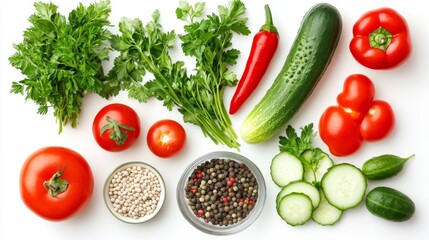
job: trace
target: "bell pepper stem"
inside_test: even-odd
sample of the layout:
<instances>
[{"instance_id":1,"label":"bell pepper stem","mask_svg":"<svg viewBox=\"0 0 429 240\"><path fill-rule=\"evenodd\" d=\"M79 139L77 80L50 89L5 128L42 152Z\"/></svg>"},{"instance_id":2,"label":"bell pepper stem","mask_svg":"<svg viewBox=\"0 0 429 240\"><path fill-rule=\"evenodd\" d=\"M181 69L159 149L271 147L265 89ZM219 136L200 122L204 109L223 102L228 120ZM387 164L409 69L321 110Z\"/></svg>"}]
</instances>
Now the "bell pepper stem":
<instances>
[{"instance_id":1,"label":"bell pepper stem","mask_svg":"<svg viewBox=\"0 0 429 240\"><path fill-rule=\"evenodd\" d=\"M381 26L378 28L370 34L369 35L369 39L370 45L372 48L376 48L381 50L386 51L390 44L393 36L392 35L391 33L382 27Z\"/></svg>"}]
</instances>

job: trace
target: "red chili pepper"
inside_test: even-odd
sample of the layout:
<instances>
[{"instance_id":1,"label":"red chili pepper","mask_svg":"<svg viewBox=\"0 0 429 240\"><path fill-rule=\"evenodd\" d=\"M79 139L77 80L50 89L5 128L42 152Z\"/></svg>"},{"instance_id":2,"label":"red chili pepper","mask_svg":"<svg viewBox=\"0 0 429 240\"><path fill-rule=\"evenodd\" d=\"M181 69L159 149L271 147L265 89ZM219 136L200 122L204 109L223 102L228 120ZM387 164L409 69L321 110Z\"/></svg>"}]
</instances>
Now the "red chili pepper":
<instances>
[{"instance_id":1,"label":"red chili pepper","mask_svg":"<svg viewBox=\"0 0 429 240\"><path fill-rule=\"evenodd\" d=\"M231 100L229 113L233 114L239 110L242 105L257 87L266 71L273 57L278 45L279 37L277 29L273 24L271 13L268 5L265 5L266 22L260 29L260 31L254 36L250 53L243 75L239 82L236 90Z\"/></svg>"},{"instance_id":2,"label":"red chili pepper","mask_svg":"<svg viewBox=\"0 0 429 240\"><path fill-rule=\"evenodd\" d=\"M390 8L381 8L367 12L359 18L353 27L353 34L354 36L350 43L350 50L355 59L360 63L365 66L372 69L387 69L395 67L402 63L406 59L408 58L411 52L411 43L409 31L406 21L398 12Z\"/></svg>"}]
</instances>

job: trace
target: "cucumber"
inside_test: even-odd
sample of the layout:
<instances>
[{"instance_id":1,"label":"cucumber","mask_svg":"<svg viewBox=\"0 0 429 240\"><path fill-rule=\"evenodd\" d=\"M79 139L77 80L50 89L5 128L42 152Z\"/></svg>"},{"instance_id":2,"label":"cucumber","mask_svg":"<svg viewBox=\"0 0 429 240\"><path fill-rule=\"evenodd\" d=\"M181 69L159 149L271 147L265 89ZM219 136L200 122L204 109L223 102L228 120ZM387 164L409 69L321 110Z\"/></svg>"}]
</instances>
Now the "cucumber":
<instances>
[{"instance_id":1,"label":"cucumber","mask_svg":"<svg viewBox=\"0 0 429 240\"><path fill-rule=\"evenodd\" d=\"M282 198L277 206L277 212L280 217L287 223L292 226L296 226L305 224L309 220L311 219L312 214L313 210L313 206L310 198L306 195L302 193L290 193Z\"/></svg>"},{"instance_id":2,"label":"cucumber","mask_svg":"<svg viewBox=\"0 0 429 240\"><path fill-rule=\"evenodd\" d=\"M304 171L304 168L301 162L297 157L292 154L288 152L280 152L273 158L270 167L270 171L271 177L275 184L281 187L285 186L291 182L298 180L302 180Z\"/></svg>"},{"instance_id":3,"label":"cucumber","mask_svg":"<svg viewBox=\"0 0 429 240\"><path fill-rule=\"evenodd\" d=\"M395 189L387 187L380 186L373 189L368 193L365 200L366 208L373 214L377 216L391 221L400 222L408 220L412 217L415 211L415 204L408 196L401 192Z\"/></svg>"},{"instance_id":4,"label":"cucumber","mask_svg":"<svg viewBox=\"0 0 429 240\"><path fill-rule=\"evenodd\" d=\"M320 194L317 188L310 183L303 181L296 181L290 183L282 188L280 192L277 195L276 200L276 204L278 205L283 197L291 193L302 193L308 196L312 202L313 208L315 208L319 206L320 200Z\"/></svg>"},{"instance_id":5,"label":"cucumber","mask_svg":"<svg viewBox=\"0 0 429 240\"><path fill-rule=\"evenodd\" d=\"M338 209L330 204L326 199L322 191L321 190L320 194L321 198L319 206L315 209L314 210L312 216L313 221L314 221L319 224L325 226L331 226L338 222L341 219L343 211Z\"/></svg>"},{"instance_id":6,"label":"cucumber","mask_svg":"<svg viewBox=\"0 0 429 240\"><path fill-rule=\"evenodd\" d=\"M326 3L320 3L315 5L307 12L303 18L296 37L292 45L289 53L281 70L272 85L261 100L252 110L242 123L241 130L241 135L243 140L248 143L259 143L268 140L278 133L281 129L298 111L311 94L330 63L340 38L342 26L342 21L339 11L333 6Z\"/></svg>"},{"instance_id":7,"label":"cucumber","mask_svg":"<svg viewBox=\"0 0 429 240\"><path fill-rule=\"evenodd\" d=\"M414 154L406 158L402 158L394 155L388 154L377 156L370 159L365 162L362 167L362 171L367 178L372 180L376 180L385 179L394 176L400 172L405 164L410 158L414 156Z\"/></svg>"},{"instance_id":8,"label":"cucumber","mask_svg":"<svg viewBox=\"0 0 429 240\"><path fill-rule=\"evenodd\" d=\"M366 190L367 186L367 181L361 170L355 166L347 163L341 163L330 167L323 177L321 181L321 186L326 198L330 204L339 209L344 211L345 210L356 207L358 205L362 202L365 195Z\"/></svg>"},{"instance_id":9,"label":"cucumber","mask_svg":"<svg viewBox=\"0 0 429 240\"><path fill-rule=\"evenodd\" d=\"M318 158L317 163L313 164L312 164L314 160L314 154L315 150L311 149L312 150L307 150L302 153L301 155L301 159L302 159L308 163L309 163L304 169L304 177L303 175L304 180L313 184L317 185L321 180L323 176L327 171L327 170L335 164L328 154L321 152L320 160Z\"/></svg>"}]
</instances>

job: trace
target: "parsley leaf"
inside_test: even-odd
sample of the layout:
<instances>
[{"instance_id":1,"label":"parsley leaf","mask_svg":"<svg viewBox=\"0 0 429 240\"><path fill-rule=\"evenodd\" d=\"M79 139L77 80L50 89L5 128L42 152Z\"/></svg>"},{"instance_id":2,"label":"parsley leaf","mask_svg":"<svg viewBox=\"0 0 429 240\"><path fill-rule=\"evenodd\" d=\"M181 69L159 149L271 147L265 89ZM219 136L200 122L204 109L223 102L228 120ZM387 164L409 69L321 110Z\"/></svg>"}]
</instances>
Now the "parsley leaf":
<instances>
[{"instance_id":1,"label":"parsley leaf","mask_svg":"<svg viewBox=\"0 0 429 240\"><path fill-rule=\"evenodd\" d=\"M279 150L282 152L289 152L293 154L298 157L306 150L313 149L313 140L316 134L313 131L313 123L311 123L301 128L301 134L299 137L298 135L293 127L290 124L286 129L286 136L279 136Z\"/></svg>"},{"instance_id":2,"label":"parsley leaf","mask_svg":"<svg viewBox=\"0 0 429 240\"><path fill-rule=\"evenodd\" d=\"M10 64L21 71L25 78L20 81L13 81L10 93L25 95L25 100L32 100L39 106L37 114L47 114L51 107L59 125L59 134L64 126L68 124L75 128L79 122L80 113L84 95L88 92L92 92L106 98L119 92L119 87L108 83L103 71L102 62L108 59L108 55L110 48L107 41L111 35L110 31L105 28L109 26L110 2L107 0L94 3L86 7L81 4L69 13L68 18L60 14L57 6L52 3L35 2L34 6L37 11L29 17L30 27L23 32L23 42L14 45L16 53L9 57Z\"/></svg>"},{"instance_id":3,"label":"parsley leaf","mask_svg":"<svg viewBox=\"0 0 429 240\"><path fill-rule=\"evenodd\" d=\"M326 157L329 157L329 155L319 148L313 146L313 140L316 134L313 130L313 123L311 123L301 128L301 132L299 137L294 128L290 125L287 126L286 131L286 136L279 136L279 148L280 152L288 152L296 156L301 162L304 167L305 171L309 171L314 177L312 184L319 188L319 183L317 180L316 173L319 167L319 161Z\"/></svg>"},{"instance_id":4,"label":"parsley leaf","mask_svg":"<svg viewBox=\"0 0 429 240\"><path fill-rule=\"evenodd\" d=\"M119 25L120 35L114 35L111 42L113 49L119 52L119 56L115 59L113 68L108 74L115 84L128 91L129 96L143 103L153 97L163 102L164 106L171 110L175 107L183 116L185 122L194 124L200 127L204 135L217 144L223 144L229 147L239 149L238 137L233 128L228 114L223 104L223 93L226 86L236 86L238 80L235 74L227 68L235 63L239 55L239 50L231 48L232 44L233 33L242 34L249 34L250 32L246 25L248 19L243 16L247 10L240 0L232 0L228 6L220 6L218 15L214 14L203 16L205 4L200 2L192 5L185 1L181 1L176 11L177 19L185 21L184 33L179 35L182 50L185 55L195 58L196 62L195 70L189 73L183 61L172 61L169 51L174 47L177 35L174 31L165 32L159 22L160 14L156 10L152 16L152 20L145 25L138 19L132 19L123 18ZM145 81L144 76L150 73L151 80Z\"/></svg>"}]
</instances>

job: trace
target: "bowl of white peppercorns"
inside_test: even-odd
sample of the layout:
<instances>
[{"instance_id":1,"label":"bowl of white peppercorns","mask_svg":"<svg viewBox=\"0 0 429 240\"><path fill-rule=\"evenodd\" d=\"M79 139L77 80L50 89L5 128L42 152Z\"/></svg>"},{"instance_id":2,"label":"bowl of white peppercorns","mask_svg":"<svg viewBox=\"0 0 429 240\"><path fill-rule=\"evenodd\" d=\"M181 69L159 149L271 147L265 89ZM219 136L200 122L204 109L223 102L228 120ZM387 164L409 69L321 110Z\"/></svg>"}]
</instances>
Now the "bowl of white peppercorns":
<instances>
[{"instance_id":1,"label":"bowl of white peppercorns","mask_svg":"<svg viewBox=\"0 0 429 240\"><path fill-rule=\"evenodd\" d=\"M265 204L266 192L266 188L264 178L257 166L249 159L239 154L225 151L219 151L217 152L211 152L198 158L187 167L181 177L177 186L177 200L180 211L186 220L192 225L201 231L209 234L218 235L226 235L239 232L250 226L259 216Z\"/></svg>"},{"instance_id":2,"label":"bowl of white peppercorns","mask_svg":"<svg viewBox=\"0 0 429 240\"><path fill-rule=\"evenodd\" d=\"M147 163L134 161L125 163L117 167L106 179L104 187L104 200L107 207L112 214L118 219L127 223L142 223L154 218L161 209L165 200L166 192L165 184L161 175L156 169Z\"/></svg>"}]
</instances>

